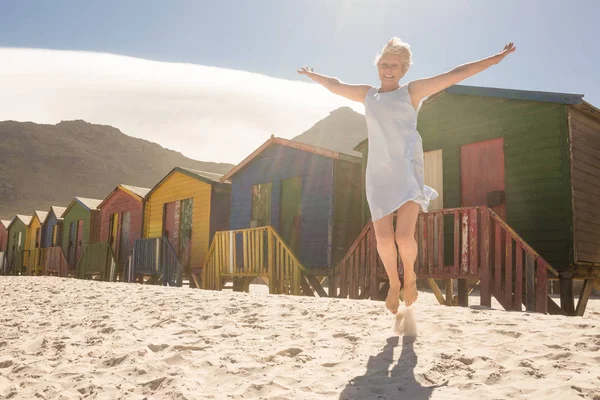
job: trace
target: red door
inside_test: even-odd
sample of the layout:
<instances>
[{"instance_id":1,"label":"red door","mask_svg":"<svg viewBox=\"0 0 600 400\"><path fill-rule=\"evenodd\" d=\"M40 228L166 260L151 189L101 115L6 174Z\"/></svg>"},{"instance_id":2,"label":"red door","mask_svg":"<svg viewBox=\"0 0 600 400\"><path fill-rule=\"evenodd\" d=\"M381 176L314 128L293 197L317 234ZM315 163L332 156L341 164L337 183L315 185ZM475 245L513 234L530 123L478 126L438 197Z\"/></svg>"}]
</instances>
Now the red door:
<instances>
[{"instance_id":1,"label":"red door","mask_svg":"<svg viewBox=\"0 0 600 400\"><path fill-rule=\"evenodd\" d=\"M469 144L461 146L460 153L461 195L461 204L463 207L472 206L483 206L487 205L503 219L506 219L505 184L504 156L503 145L503 138Z\"/></svg>"},{"instance_id":2,"label":"red door","mask_svg":"<svg viewBox=\"0 0 600 400\"><path fill-rule=\"evenodd\" d=\"M76 255L75 262L76 264L79 260L82 254L83 244L83 229L84 223L83 219L78 221L77 230Z\"/></svg>"},{"instance_id":3,"label":"red door","mask_svg":"<svg viewBox=\"0 0 600 400\"><path fill-rule=\"evenodd\" d=\"M164 204L163 215L163 237L166 237L169 242L173 247L176 252L179 247L179 201L175 201L170 203Z\"/></svg>"}]
</instances>

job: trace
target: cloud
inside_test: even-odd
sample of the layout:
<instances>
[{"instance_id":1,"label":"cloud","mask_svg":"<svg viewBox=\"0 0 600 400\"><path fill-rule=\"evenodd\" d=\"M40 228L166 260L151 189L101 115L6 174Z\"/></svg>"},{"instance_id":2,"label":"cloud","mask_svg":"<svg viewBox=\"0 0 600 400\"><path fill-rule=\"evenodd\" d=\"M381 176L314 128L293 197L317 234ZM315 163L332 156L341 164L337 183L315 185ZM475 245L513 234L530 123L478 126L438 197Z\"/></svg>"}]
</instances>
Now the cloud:
<instances>
[{"instance_id":1,"label":"cloud","mask_svg":"<svg viewBox=\"0 0 600 400\"><path fill-rule=\"evenodd\" d=\"M128 135L149 140L198 160L238 163L272 134L287 138L300 134L338 107L348 106L364 114L363 105L337 97L315 83L285 80L247 72L198 65L160 62L102 53L28 49L0 48L0 120L28 121L52 124L65 120L82 119L89 122L115 126Z\"/></svg>"}]
</instances>

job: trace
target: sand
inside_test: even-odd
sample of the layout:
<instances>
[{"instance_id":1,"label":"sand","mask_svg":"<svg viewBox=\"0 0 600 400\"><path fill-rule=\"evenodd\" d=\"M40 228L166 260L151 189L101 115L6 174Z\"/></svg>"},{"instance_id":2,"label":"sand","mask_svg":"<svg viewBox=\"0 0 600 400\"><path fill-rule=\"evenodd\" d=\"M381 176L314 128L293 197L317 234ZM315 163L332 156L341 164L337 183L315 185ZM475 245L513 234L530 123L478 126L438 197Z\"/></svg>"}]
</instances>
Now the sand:
<instances>
[{"instance_id":1,"label":"sand","mask_svg":"<svg viewBox=\"0 0 600 400\"><path fill-rule=\"evenodd\" d=\"M257 293L218 292L118 283L108 283L46 277L0 277L0 398L25 399L430 399L600 399L600 299L591 299L585 317L562 317L475 307L466 308L438 306L432 294L421 292L413 315L419 328L416 339L394 334L395 317L386 311L382 302L267 295L262 287L252 287Z\"/></svg>"}]
</instances>

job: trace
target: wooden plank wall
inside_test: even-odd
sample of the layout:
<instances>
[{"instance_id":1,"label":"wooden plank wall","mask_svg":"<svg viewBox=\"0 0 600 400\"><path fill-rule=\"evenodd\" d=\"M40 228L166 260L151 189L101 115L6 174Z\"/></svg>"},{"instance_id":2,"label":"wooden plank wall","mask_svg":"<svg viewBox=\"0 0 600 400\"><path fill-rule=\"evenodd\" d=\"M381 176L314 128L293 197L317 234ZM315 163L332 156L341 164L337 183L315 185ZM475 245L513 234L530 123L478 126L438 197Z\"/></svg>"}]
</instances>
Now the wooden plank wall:
<instances>
[{"instance_id":1,"label":"wooden plank wall","mask_svg":"<svg viewBox=\"0 0 600 400\"><path fill-rule=\"evenodd\" d=\"M90 234L90 211L86 208L76 202L64 217L63 221L62 240L61 244L62 246L63 252L66 256L68 253L69 241L70 223L83 220L83 232L82 236L83 240L82 246L89 244Z\"/></svg>"},{"instance_id":2,"label":"wooden plank wall","mask_svg":"<svg viewBox=\"0 0 600 400\"><path fill-rule=\"evenodd\" d=\"M328 267L329 237L330 221L329 217L333 193L333 159L312 153L279 145L272 145L261 153L250 163L232 177L232 186L230 230L249 228L252 210L252 185L272 182L271 224L278 232L281 209L281 181L290 178L303 176L302 197L302 214L300 248L298 256L302 265L308 268L319 268Z\"/></svg>"},{"instance_id":3,"label":"wooden plank wall","mask_svg":"<svg viewBox=\"0 0 600 400\"><path fill-rule=\"evenodd\" d=\"M333 172L334 178L333 209L331 251L331 265L337 266L343 258L350 247L359 235L363 227L361 223L361 189L361 164L352 163L347 161L339 160L335 160Z\"/></svg>"},{"instance_id":4,"label":"wooden plank wall","mask_svg":"<svg viewBox=\"0 0 600 400\"><path fill-rule=\"evenodd\" d=\"M8 231L5 226L1 223L0 224L0 252L4 252L7 250L8 232Z\"/></svg>"},{"instance_id":5,"label":"wooden plank wall","mask_svg":"<svg viewBox=\"0 0 600 400\"><path fill-rule=\"evenodd\" d=\"M143 238L157 238L162 236L163 204L193 198L192 235L192 245L190 266L193 271L202 268L209 246L209 235L211 204L211 185L182 173L176 171L167 178L161 185L152 192L146 202L144 214Z\"/></svg>"},{"instance_id":6,"label":"wooden plank wall","mask_svg":"<svg viewBox=\"0 0 600 400\"><path fill-rule=\"evenodd\" d=\"M43 225L42 223L42 232L41 247L46 248L51 247L52 241L53 228L58 222L58 221L54 212L51 209ZM60 238L59 241L60 243Z\"/></svg>"},{"instance_id":7,"label":"wooden plank wall","mask_svg":"<svg viewBox=\"0 0 600 400\"><path fill-rule=\"evenodd\" d=\"M118 190L112 193L109 199L103 204L100 215L100 233L99 242L108 242L109 238L110 218L112 214L118 213L120 219L123 212L130 212L129 242L126 252L128 255L136 239L141 238L142 230L142 211L143 205L142 201L134 197L119 188ZM119 257L122 261L127 256L120 253Z\"/></svg>"},{"instance_id":8,"label":"wooden plank wall","mask_svg":"<svg viewBox=\"0 0 600 400\"><path fill-rule=\"evenodd\" d=\"M41 227L41 223L37 215L37 214L34 213L34 215L28 228L28 238L26 250L31 250L35 248L36 242L36 237L37 229Z\"/></svg>"},{"instance_id":9,"label":"wooden plank wall","mask_svg":"<svg viewBox=\"0 0 600 400\"><path fill-rule=\"evenodd\" d=\"M214 184L212 190L211 201L212 203L211 208L210 221L209 244L212 243L215 232L228 230L230 222L231 198L231 184L220 183L222 184Z\"/></svg>"},{"instance_id":10,"label":"wooden plank wall","mask_svg":"<svg viewBox=\"0 0 600 400\"><path fill-rule=\"evenodd\" d=\"M8 232L7 253L10 261L14 255L14 250L24 249L25 241L27 233L27 226L22 223L18 218L11 226ZM14 243L18 240L19 231L22 235L20 248L16 247L18 243Z\"/></svg>"},{"instance_id":11,"label":"wooden plank wall","mask_svg":"<svg viewBox=\"0 0 600 400\"><path fill-rule=\"evenodd\" d=\"M569 107L571 162L571 172L573 219L573 243L576 262L589 262L600 263L600 120L584 113L572 107Z\"/></svg>"},{"instance_id":12,"label":"wooden plank wall","mask_svg":"<svg viewBox=\"0 0 600 400\"><path fill-rule=\"evenodd\" d=\"M565 173L568 169L562 156L566 141L565 137L567 122L565 106L561 104L450 94L446 93L431 103L425 103L419 114L418 129L422 137L425 151L443 149L443 164L444 208L461 207L460 188L460 145L504 137L506 194L507 200L507 222L527 242L535 249L553 266L564 269L568 267L571 243L570 222L571 212L565 204ZM450 238L453 232L447 231L446 236Z\"/></svg>"}]
</instances>

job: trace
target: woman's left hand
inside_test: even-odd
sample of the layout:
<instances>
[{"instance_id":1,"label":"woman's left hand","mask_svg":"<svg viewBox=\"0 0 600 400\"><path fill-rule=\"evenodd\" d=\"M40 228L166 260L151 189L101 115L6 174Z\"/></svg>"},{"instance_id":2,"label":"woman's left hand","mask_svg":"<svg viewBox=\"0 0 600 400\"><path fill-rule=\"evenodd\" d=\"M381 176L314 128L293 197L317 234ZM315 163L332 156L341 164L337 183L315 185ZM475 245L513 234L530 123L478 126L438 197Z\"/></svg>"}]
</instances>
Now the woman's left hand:
<instances>
[{"instance_id":1,"label":"woman's left hand","mask_svg":"<svg viewBox=\"0 0 600 400\"><path fill-rule=\"evenodd\" d=\"M516 49L516 47L513 42L509 42L499 54L498 52L498 62L502 61L508 54L513 53Z\"/></svg>"}]
</instances>

